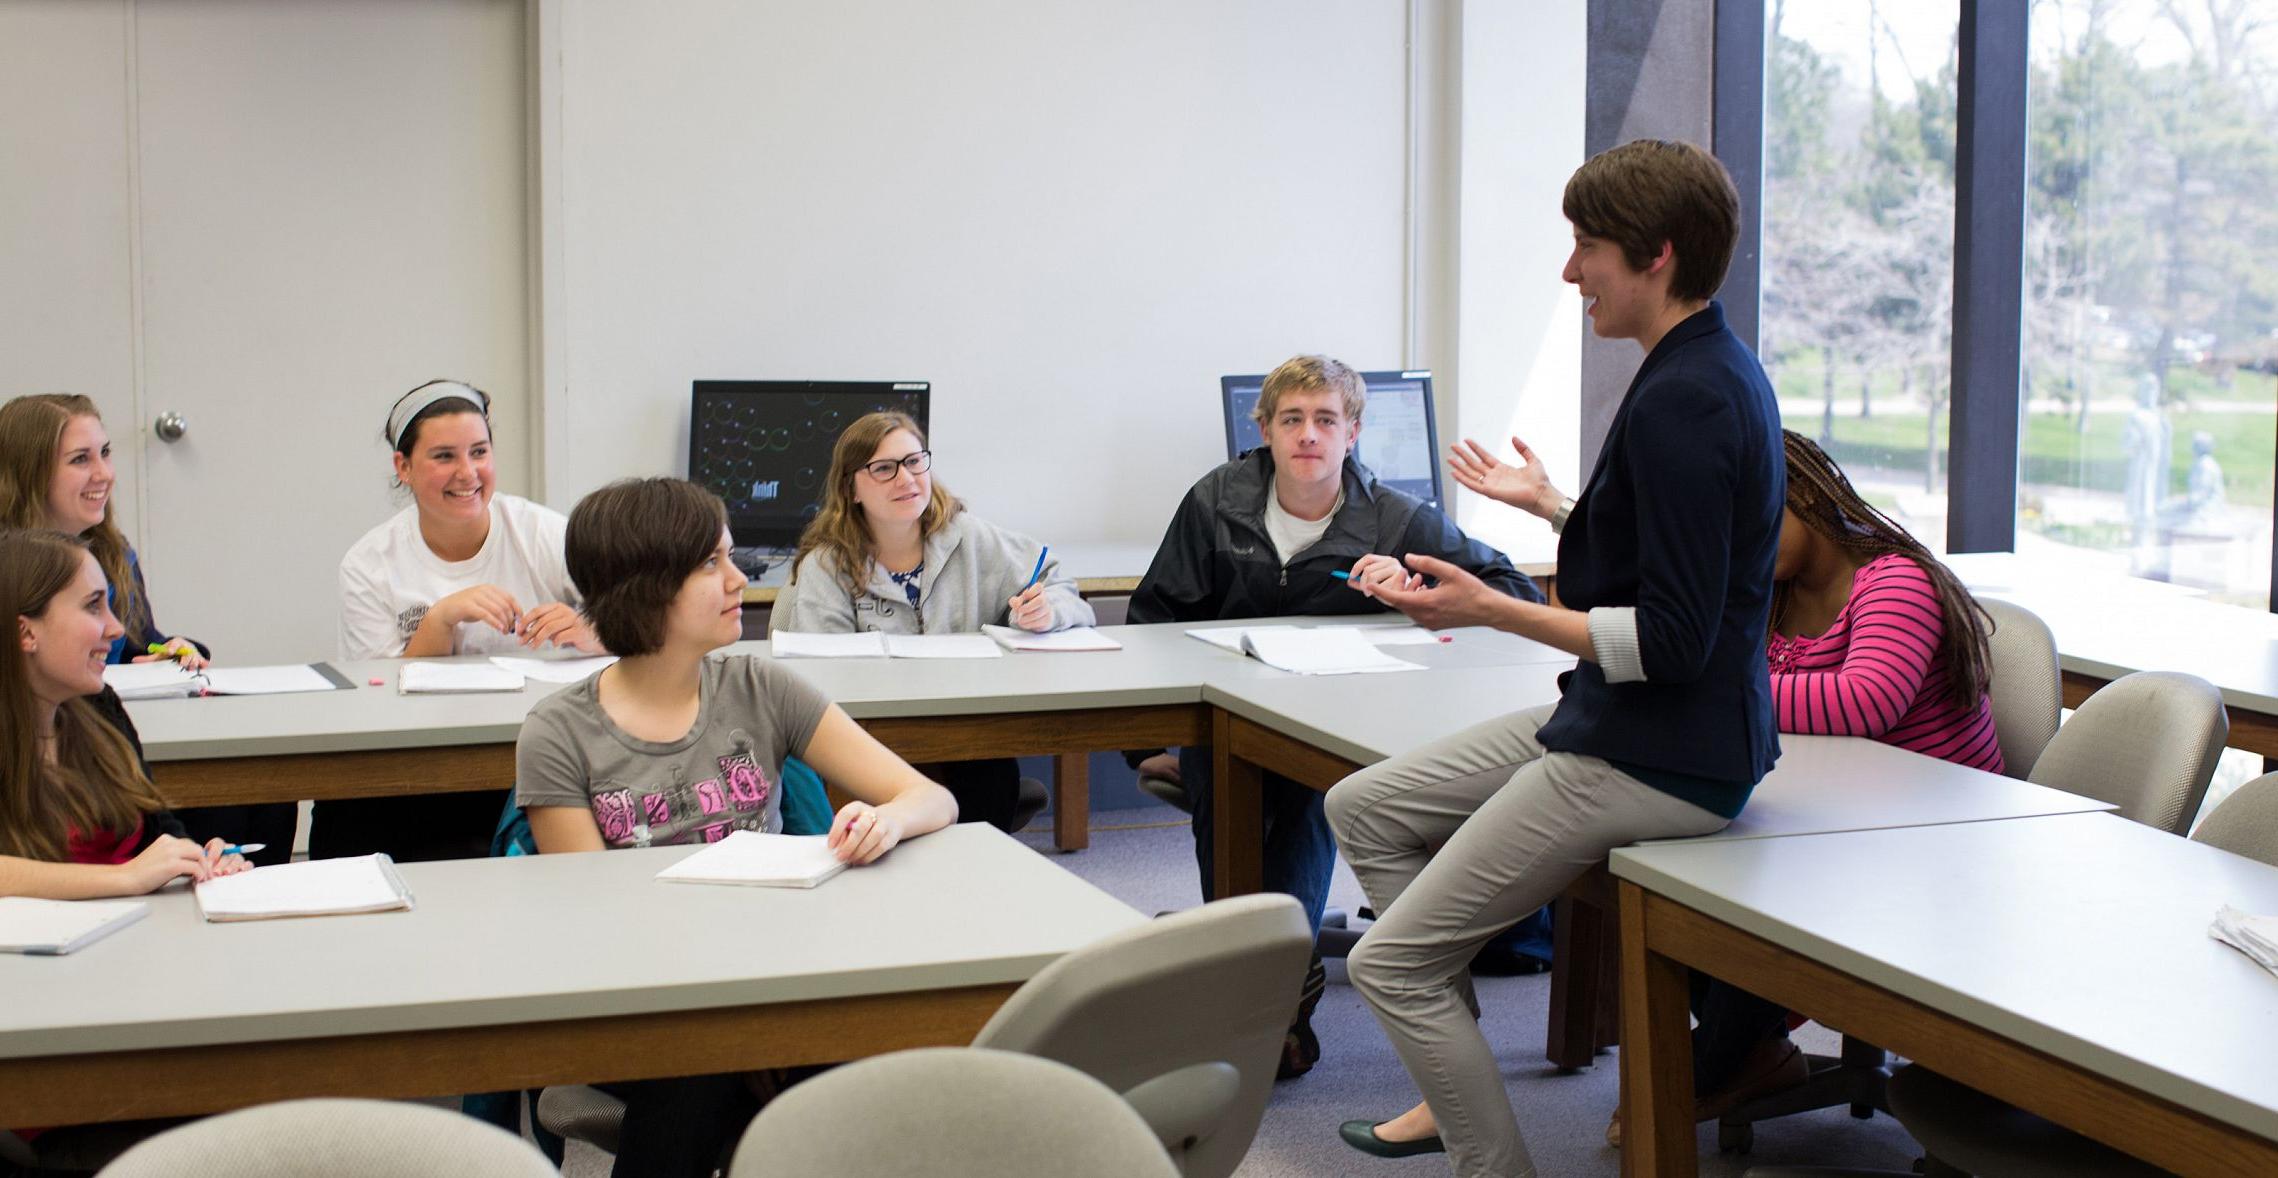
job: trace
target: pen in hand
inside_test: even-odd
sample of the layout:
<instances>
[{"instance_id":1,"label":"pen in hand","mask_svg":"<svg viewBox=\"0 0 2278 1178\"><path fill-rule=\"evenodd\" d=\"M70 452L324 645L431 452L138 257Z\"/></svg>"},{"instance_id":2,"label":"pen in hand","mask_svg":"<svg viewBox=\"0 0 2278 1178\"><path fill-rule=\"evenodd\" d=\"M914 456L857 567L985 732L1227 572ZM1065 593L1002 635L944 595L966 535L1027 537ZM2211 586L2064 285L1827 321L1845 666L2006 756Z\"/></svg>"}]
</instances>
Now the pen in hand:
<instances>
[{"instance_id":1,"label":"pen in hand","mask_svg":"<svg viewBox=\"0 0 2278 1178\"><path fill-rule=\"evenodd\" d=\"M1045 545L1041 550L1034 569L1031 576L1023 587L1023 592L1037 584L1041 577L1049 552L1049 546Z\"/></svg>"}]
</instances>

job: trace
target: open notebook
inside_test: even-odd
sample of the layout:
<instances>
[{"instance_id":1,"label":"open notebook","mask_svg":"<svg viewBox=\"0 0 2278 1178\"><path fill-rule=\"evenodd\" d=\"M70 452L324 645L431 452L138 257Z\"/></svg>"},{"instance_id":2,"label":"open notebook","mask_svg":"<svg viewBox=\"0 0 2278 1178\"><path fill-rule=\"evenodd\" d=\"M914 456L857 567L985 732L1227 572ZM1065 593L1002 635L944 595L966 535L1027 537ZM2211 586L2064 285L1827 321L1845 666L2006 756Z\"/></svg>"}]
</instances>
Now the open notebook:
<instances>
[{"instance_id":1,"label":"open notebook","mask_svg":"<svg viewBox=\"0 0 2278 1178\"><path fill-rule=\"evenodd\" d=\"M522 691L525 686L525 677L522 673L487 662L408 662L401 667L398 678L398 694L430 694Z\"/></svg>"},{"instance_id":2,"label":"open notebook","mask_svg":"<svg viewBox=\"0 0 2278 1178\"><path fill-rule=\"evenodd\" d=\"M849 658L872 657L957 659L1002 657L1004 652L990 637L980 634L920 635L890 635L875 631L848 633L806 633L777 630L770 635L771 654L777 658Z\"/></svg>"},{"instance_id":3,"label":"open notebook","mask_svg":"<svg viewBox=\"0 0 2278 1178\"><path fill-rule=\"evenodd\" d=\"M117 692L123 701L181 697L197 694L220 695L267 695L351 689L354 685L328 664L301 664L209 667L202 672L190 672L172 659L148 663L115 664L105 668L103 680Z\"/></svg>"},{"instance_id":4,"label":"open notebook","mask_svg":"<svg viewBox=\"0 0 2278 1178\"><path fill-rule=\"evenodd\" d=\"M195 896L206 921L221 922L411 910L414 900L395 871L391 858L384 853L357 857L315 860L255 868L238 874L213 878L195 885Z\"/></svg>"},{"instance_id":5,"label":"open notebook","mask_svg":"<svg viewBox=\"0 0 2278 1178\"><path fill-rule=\"evenodd\" d=\"M843 870L847 864L837 859L827 844L826 836L800 836L740 830L659 872L656 878L661 881L801 888L812 888Z\"/></svg>"},{"instance_id":6,"label":"open notebook","mask_svg":"<svg viewBox=\"0 0 2278 1178\"><path fill-rule=\"evenodd\" d=\"M68 954L143 918L149 907L142 901L62 901L21 897L0 897L0 951L36 955Z\"/></svg>"},{"instance_id":7,"label":"open notebook","mask_svg":"<svg viewBox=\"0 0 2278 1178\"><path fill-rule=\"evenodd\" d=\"M1423 670L1421 665L1386 654L1371 639L1370 628L1347 626L1296 627L1287 624L1261 627L1188 629L1187 635L1231 651L1243 653L1282 670L1300 674L1319 675L1399 672ZM1411 627L1386 627L1387 635L1395 635Z\"/></svg>"}]
</instances>

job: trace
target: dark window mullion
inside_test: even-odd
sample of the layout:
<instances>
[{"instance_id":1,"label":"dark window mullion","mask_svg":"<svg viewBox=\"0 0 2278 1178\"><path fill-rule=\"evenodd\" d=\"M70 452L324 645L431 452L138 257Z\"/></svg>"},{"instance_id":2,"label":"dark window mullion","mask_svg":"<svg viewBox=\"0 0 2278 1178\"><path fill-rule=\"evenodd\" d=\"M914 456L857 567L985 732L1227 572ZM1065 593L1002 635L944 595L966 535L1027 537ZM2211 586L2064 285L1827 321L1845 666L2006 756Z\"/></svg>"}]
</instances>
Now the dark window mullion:
<instances>
[{"instance_id":1,"label":"dark window mullion","mask_svg":"<svg viewBox=\"0 0 2278 1178\"><path fill-rule=\"evenodd\" d=\"M1719 293L1731 330L1754 351L1758 346L1761 293L1761 247L1765 89L1766 20L1764 0L1717 0L1715 7L1711 150L1731 173L1740 196L1741 227L1727 277Z\"/></svg>"},{"instance_id":2,"label":"dark window mullion","mask_svg":"<svg viewBox=\"0 0 2278 1178\"><path fill-rule=\"evenodd\" d=\"M2028 63L2028 6L2011 0L1960 0L1956 162L1954 287L1948 483L1948 550L1952 552L2009 551L2015 546L2022 406L2022 314Z\"/></svg>"}]
</instances>

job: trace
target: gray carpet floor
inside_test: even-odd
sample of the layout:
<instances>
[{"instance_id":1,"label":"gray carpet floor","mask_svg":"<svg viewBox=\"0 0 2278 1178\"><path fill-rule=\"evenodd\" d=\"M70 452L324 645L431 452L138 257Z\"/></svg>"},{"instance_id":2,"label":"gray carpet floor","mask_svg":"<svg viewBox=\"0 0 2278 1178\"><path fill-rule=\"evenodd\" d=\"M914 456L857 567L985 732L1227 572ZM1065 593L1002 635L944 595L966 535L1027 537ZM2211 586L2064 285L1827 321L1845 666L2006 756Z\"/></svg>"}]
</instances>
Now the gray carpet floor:
<instances>
[{"instance_id":1,"label":"gray carpet floor","mask_svg":"<svg viewBox=\"0 0 2278 1178\"><path fill-rule=\"evenodd\" d=\"M1446 1173L1445 1159L1436 1155L1388 1162L1358 1154L1336 1138L1337 1125L1348 1118L1392 1116L1416 1100L1416 1092L1376 1024L1333 960L1328 991L1314 1019L1324 1056L1310 1075L1280 1084L1240 1173L1241 1178L1344 1175L1430 1175ZM1609 1054L1581 1074L1559 1075L1543 1059L1548 976L1477 979L1484 1029L1503 1063L1506 1085L1539 1173L1547 1178L1617 1176L1621 1154L1604 1143L1603 1131L1617 1098L1617 1056ZM1166 806L1095 814L1091 848L1067 856L1051 852L1049 830L1033 829L1019 837L1062 866L1145 913L1179 909L1200 903L1192 840L1182 815ZM1707 1178L1738 1178L1750 1165L1805 1164L1907 1170L1920 1151L1888 1116L1855 1121L1844 1110L1827 1110L1759 1125L1750 1156L1717 1154L1713 1124L1701 1127L1702 1173ZM578 1178L606 1178L608 1157L575 1143L563 1173ZM1352 912L1364 903L1356 881L1340 861L1330 905ZM1835 1036L1809 1025L1796 1034L1807 1051L1833 1052Z\"/></svg>"}]
</instances>

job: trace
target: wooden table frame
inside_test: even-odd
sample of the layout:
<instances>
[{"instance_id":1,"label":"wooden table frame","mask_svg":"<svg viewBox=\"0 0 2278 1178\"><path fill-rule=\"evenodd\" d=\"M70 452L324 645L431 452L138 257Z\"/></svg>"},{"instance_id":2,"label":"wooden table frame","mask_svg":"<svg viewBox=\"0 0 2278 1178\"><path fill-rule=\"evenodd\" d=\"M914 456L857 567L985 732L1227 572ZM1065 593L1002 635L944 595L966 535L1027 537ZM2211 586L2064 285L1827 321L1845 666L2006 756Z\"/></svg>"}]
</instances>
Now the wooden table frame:
<instances>
[{"instance_id":1,"label":"wooden table frame","mask_svg":"<svg viewBox=\"0 0 2278 1178\"><path fill-rule=\"evenodd\" d=\"M903 758L913 762L951 761L1003 756L1054 755L1054 844L1062 852L1088 847L1089 756L1093 751L1200 744L1210 733L1209 708L1197 703L991 714L857 718L863 727ZM151 765L159 792L174 806L227 805L317 799L399 796L499 788L514 779L514 744L510 741L341 752L163 761Z\"/></svg>"},{"instance_id":2,"label":"wooden table frame","mask_svg":"<svg viewBox=\"0 0 2278 1178\"><path fill-rule=\"evenodd\" d=\"M1623 1174L1689 1178L1699 1172L1693 1107L1688 980L1695 967L1806 1016L1860 1035L1956 1080L2168 1170L2191 1175L2265 1175L2278 1172L2278 1144L2021 1044L1755 936L1626 880L1618 881L1623 1040L1620 1062L1624 1123Z\"/></svg>"},{"instance_id":3,"label":"wooden table frame","mask_svg":"<svg viewBox=\"0 0 2278 1178\"><path fill-rule=\"evenodd\" d=\"M829 1063L918 1047L966 1045L1018 986L1005 984L649 1014L234 1044L223 1050L193 1047L18 1058L0 1061L0 1106L18 1124L65 1124L207 1114L276 1101L319 1096L406 1098ZM211 1081L217 1066L230 1072L227 1085Z\"/></svg>"}]
</instances>

